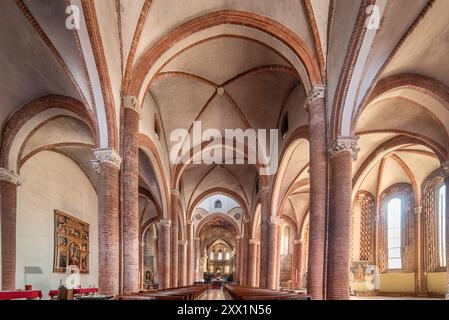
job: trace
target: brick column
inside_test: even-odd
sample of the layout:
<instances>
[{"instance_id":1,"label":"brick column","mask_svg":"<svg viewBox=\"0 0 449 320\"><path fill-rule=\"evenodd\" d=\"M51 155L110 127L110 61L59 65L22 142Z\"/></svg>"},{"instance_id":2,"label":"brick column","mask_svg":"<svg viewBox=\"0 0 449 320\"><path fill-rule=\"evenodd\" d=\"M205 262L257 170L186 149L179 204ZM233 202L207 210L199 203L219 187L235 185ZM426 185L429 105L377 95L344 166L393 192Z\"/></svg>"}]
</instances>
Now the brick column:
<instances>
[{"instance_id":1,"label":"brick column","mask_svg":"<svg viewBox=\"0 0 449 320\"><path fill-rule=\"evenodd\" d=\"M260 247L260 251L259 258L260 256L259 279L259 288L268 288L269 261L269 225L270 211L269 188L263 185L261 192L261 206Z\"/></svg>"},{"instance_id":2,"label":"brick column","mask_svg":"<svg viewBox=\"0 0 449 320\"><path fill-rule=\"evenodd\" d=\"M140 106L136 97L128 96L123 98L124 111L123 140L123 211L122 215L123 227L123 290L124 294L130 294L138 291L139 281L139 234L138 185L139 181L138 150L138 144L139 122L141 114Z\"/></svg>"},{"instance_id":3,"label":"brick column","mask_svg":"<svg viewBox=\"0 0 449 320\"><path fill-rule=\"evenodd\" d=\"M153 254L154 260L153 258L154 278L154 283L159 283L159 238L158 236L154 236L153 239Z\"/></svg>"},{"instance_id":4,"label":"brick column","mask_svg":"<svg viewBox=\"0 0 449 320\"><path fill-rule=\"evenodd\" d=\"M248 262L249 236L250 232L249 228L250 222L248 219L244 218L242 223L243 233L240 243L241 243L241 255L242 259L240 260L241 268L240 266L241 272L240 271L241 276L241 281L244 285L248 285Z\"/></svg>"},{"instance_id":5,"label":"brick column","mask_svg":"<svg viewBox=\"0 0 449 320\"><path fill-rule=\"evenodd\" d=\"M257 269L257 260L256 262L257 256L257 247L258 241L254 240L255 239L250 239L249 242L248 263L248 286L252 287L256 287Z\"/></svg>"},{"instance_id":6,"label":"brick column","mask_svg":"<svg viewBox=\"0 0 449 320\"><path fill-rule=\"evenodd\" d=\"M236 236L236 239L235 244L236 242L235 249L235 253L233 258L234 264L234 274L233 272L234 281L238 281L241 283L240 267L241 263L241 245L240 236Z\"/></svg>"},{"instance_id":7,"label":"brick column","mask_svg":"<svg viewBox=\"0 0 449 320\"><path fill-rule=\"evenodd\" d=\"M187 248L188 252L187 257L187 277L188 285L190 285L194 283L195 279L195 249L193 237L194 226L192 221L190 219L187 223L188 239L188 243Z\"/></svg>"},{"instance_id":8,"label":"brick column","mask_svg":"<svg viewBox=\"0 0 449 320\"><path fill-rule=\"evenodd\" d=\"M294 240L293 245L294 243L293 255L294 277L292 277L292 287L296 289L300 289L302 285L302 275L301 277L302 271L302 255L303 241L304 240L300 239L298 240Z\"/></svg>"},{"instance_id":9,"label":"brick column","mask_svg":"<svg viewBox=\"0 0 449 320\"><path fill-rule=\"evenodd\" d=\"M417 296L426 296L427 294L426 290L427 284L426 275L424 267L424 239L423 226L422 207L417 205L414 209L415 217L415 235L416 239L415 246L415 292Z\"/></svg>"},{"instance_id":10,"label":"brick column","mask_svg":"<svg viewBox=\"0 0 449 320\"><path fill-rule=\"evenodd\" d=\"M159 249L159 272L160 270L159 277L159 285L160 289L166 289L171 287L170 275L171 259L170 241L171 239L171 220L161 220L160 223Z\"/></svg>"},{"instance_id":11,"label":"brick column","mask_svg":"<svg viewBox=\"0 0 449 320\"><path fill-rule=\"evenodd\" d=\"M445 175L446 176L444 180L445 185L446 189L446 194L445 201L446 199L445 210L446 208L445 216L446 220L445 218L446 248L446 263L447 273L449 276L449 222L449 161L443 164L442 168ZM448 275L448 280L446 294L446 300L449 300L449 277Z\"/></svg>"},{"instance_id":12,"label":"brick column","mask_svg":"<svg viewBox=\"0 0 449 320\"><path fill-rule=\"evenodd\" d=\"M327 175L327 156L325 104L325 87L319 86L314 86L308 97L306 104L306 108L309 114L310 156L310 197L309 250L307 290L313 299L320 300L324 298L324 267L326 232L326 197Z\"/></svg>"},{"instance_id":13,"label":"brick column","mask_svg":"<svg viewBox=\"0 0 449 320\"><path fill-rule=\"evenodd\" d=\"M194 238L195 246L195 282L201 281L202 279L202 274L200 274L200 260L201 256L200 239L201 238Z\"/></svg>"},{"instance_id":14,"label":"brick column","mask_svg":"<svg viewBox=\"0 0 449 320\"><path fill-rule=\"evenodd\" d=\"M244 270L243 266L245 262L244 263L244 258L243 254L244 250L244 238L242 237L239 242L239 250L240 254L238 257L239 263L241 267L239 270L238 279L239 277L239 283L242 285L246 284L245 283L245 277Z\"/></svg>"},{"instance_id":15,"label":"brick column","mask_svg":"<svg viewBox=\"0 0 449 320\"><path fill-rule=\"evenodd\" d=\"M351 214L352 174L352 162L356 157L358 149L356 147L357 139L349 137L339 137L333 144L330 150L331 178L331 198L328 228L328 245L327 288L327 299L337 300L342 299L349 299L349 287L350 239Z\"/></svg>"},{"instance_id":16,"label":"brick column","mask_svg":"<svg viewBox=\"0 0 449 320\"><path fill-rule=\"evenodd\" d=\"M119 294L120 268L120 239L119 216L119 175L121 160L120 156L113 149L98 149L94 151L95 160L91 162L99 175L98 182L98 207L99 245L99 290L100 294L115 295Z\"/></svg>"},{"instance_id":17,"label":"brick column","mask_svg":"<svg viewBox=\"0 0 449 320\"><path fill-rule=\"evenodd\" d=\"M279 261L277 256L278 250L278 229L279 219L276 217L270 217L269 226L269 230L268 265L268 279L267 288L272 290L277 289L278 285L277 286L278 281L277 276L277 265Z\"/></svg>"},{"instance_id":18,"label":"brick column","mask_svg":"<svg viewBox=\"0 0 449 320\"><path fill-rule=\"evenodd\" d=\"M1 255L2 277L2 290L15 290L16 256L16 225L17 203L17 186L21 186L24 180L14 173L1 167L0 170L0 175L1 213Z\"/></svg>"},{"instance_id":19,"label":"brick column","mask_svg":"<svg viewBox=\"0 0 449 320\"><path fill-rule=\"evenodd\" d=\"M178 261L179 257L178 248L179 250L178 243L179 222L178 215L178 210L179 192L176 190L171 190L171 219L172 223L171 232L171 243L175 245L171 245L171 287L178 287L178 276L179 272L178 267Z\"/></svg>"},{"instance_id":20,"label":"brick column","mask_svg":"<svg viewBox=\"0 0 449 320\"><path fill-rule=\"evenodd\" d=\"M186 240L179 240L178 244L179 246L179 273L178 286L182 287L183 286L187 286L187 247L188 241Z\"/></svg>"},{"instance_id":21,"label":"brick column","mask_svg":"<svg viewBox=\"0 0 449 320\"><path fill-rule=\"evenodd\" d=\"M255 286L258 287L259 287L260 279L260 241L258 241L256 245L256 281Z\"/></svg>"}]
</instances>

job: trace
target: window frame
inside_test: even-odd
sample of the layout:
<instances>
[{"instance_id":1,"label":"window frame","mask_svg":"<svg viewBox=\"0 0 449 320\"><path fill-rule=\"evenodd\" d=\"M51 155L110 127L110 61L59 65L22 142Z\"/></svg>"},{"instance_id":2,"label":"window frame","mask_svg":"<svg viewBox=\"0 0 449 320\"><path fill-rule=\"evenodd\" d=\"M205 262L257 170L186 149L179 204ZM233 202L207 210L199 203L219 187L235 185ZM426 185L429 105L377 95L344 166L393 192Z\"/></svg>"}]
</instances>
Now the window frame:
<instances>
[{"instance_id":1,"label":"window frame","mask_svg":"<svg viewBox=\"0 0 449 320\"><path fill-rule=\"evenodd\" d=\"M446 235L446 225L445 227L446 219L446 215L445 217L447 211L445 207L446 205L447 189L444 181L435 188L435 224L436 246L437 266L441 269L446 269L447 265L447 258ZM444 193L444 197L442 202L440 198L440 193L443 188L445 189ZM444 247L444 252L441 252L441 245L445 246ZM441 210L441 202L443 205L443 210ZM445 223L441 226L441 222Z\"/></svg>"},{"instance_id":2,"label":"window frame","mask_svg":"<svg viewBox=\"0 0 449 320\"><path fill-rule=\"evenodd\" d=\"M401 195L396 193L391 195L384 199L385 211L385 217L386 221L385 226L385 239L386 243L385 248L386 255L387 271L392 272L399 272L403 270L404 266L403 258L404 239L403 235L404 223L404 214L405 216L404 207L404 203L405 199ZM390 203L395 200L399 201L400 214L399 219L399 240L400 244L399 251L399 257L395 258L400 260L400 268L394 268L390 267L390 259L395 259L390 257L390 249L397 249L398 247L389 248L390 237L389 230L392 229L388 226L390 225L389 220L389 207Z\"/></svg>"}]
</instances>

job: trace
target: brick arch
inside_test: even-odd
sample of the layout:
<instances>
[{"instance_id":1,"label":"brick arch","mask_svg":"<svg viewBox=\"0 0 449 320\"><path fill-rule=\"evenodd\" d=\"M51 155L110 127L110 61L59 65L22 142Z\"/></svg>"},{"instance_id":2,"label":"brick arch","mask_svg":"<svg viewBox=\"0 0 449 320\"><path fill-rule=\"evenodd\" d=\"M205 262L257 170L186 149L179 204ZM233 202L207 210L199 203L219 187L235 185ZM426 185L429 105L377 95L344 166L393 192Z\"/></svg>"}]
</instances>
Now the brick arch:
<instances>
[{"instance_id":1,"label":"brick arch","mask_svg":"<svg viewBox=\"0 0 449 320\"><path fill-rule=\"evenodd\" d=\"M357 123L364 111L370 104L375 99L385 94L402 89L409 89L420 92L429 96L438 101L449 110L449 87L440 81L434 79L423 75L406 73L391 76L378 82L364 104L353 114L353 119L351 123L351 131L355 131L357 127Z\"/></svg>"},{"instance_id":2,"label":"brick arch","mask_svg":"<svg viewBox=\"0 0 449 320\"><path fill-rule=\"evenodd\" d=\"M200 232L205 225L210 221L216 218L222 218L226 221L233 225L234 228L237 236L240 234L240 228L235 220L228 215L221 213L216 213L208 215L198 224L198 225L195 231L195 237L199 237Z\"/></svg>"},{"instance_id":3,"label":"brick arch","mask_svg":"<svg viewBox=\"0 0 449 320\"><path fill-rule=\"evenodd\" d=\"M58 109L71 112L81 119L89 128L98 145L99 143L97 123L87 110L84 104L77 100L66 96L56 95L48 95L36 99L25 105L13 114L6 124L3 130L0 161L0 167L9 168L9 161L11 148L18 133L32 118L45 111L52 109Z\"/></svg>"},{"instance_id":4,"label":"brick arch","mask_svg":"<svg viewBox=\"0 0 449 320\"><path fill-rule=\"evenodd\" d=\"M362 164L355 174L352 181L353 186L358 190L359 184L368 172L372 165L374 165L379 158L390 152L400 148L402 146L409 144L423 145L431 149L436 155L440 161L440 162L444 162L445 157L440 150L433 145L427 141L422 139L419 137L411 135L400 135L386 141L379 146L372 152L369 155ZM405 171L408 175L412 173ZM417 186L415 186L415 190L417 190Z\"/></svg>"},{"instance_id":5,"label":"brick arch","mask_svg":"<svg viewBox=\"0 0 449 320\"><path fill-rule=\"evenodd\" d=\"M307 45L296 33L278 22L269 18L252 13L239 11L227 10L212 12L197 18L191 20L177 27L168 34L155 43L152 47L148 49L138 61L134 69L127 91L127 95L139 96L147 74L156 61L169 49L176 43L199 31L216 26L226 24L238 25L247 27L261 31L278 39L291 50L299 58L307 72L309 79L303 79L304 82L308 80L313 84L321 84L320 71L312 50Z\"/></svg>"},{"instance_id":6,"label":"brick arch","mask_svg":"<svg viewBox=\"0 0 449 320\"><path fill-rule=\"evenodd\" d=\"M206 191L201 194L197 197L195 199L187 210L187 220L191 220L192 218L193 212L197 205L203 200L209 196L217 194L222 194L228 196L232 198L238 203L239 203L242 208L244 212L244 217L248 218L249 213L247 205L244 200L240 195L233 191L220 187L216 187L218 188L213 188Z\"/></svg>"},{"instance_id":7,"label":"brick arch","mask_svg":"<svg viewBox=\"0 0 449 320\"><path fill-rule=\"evenodd\" d=\"M156 176L159 171L160 175L160 179L162 183L163 192L161 192L162 204L161 203L162 209L162 214L164 217L168 217L168 210L164 209L164 198L165 200L165 208L169 207L170 201L169 190L165 173L160 155L158 150L156 146L152 140L142 133L137 136L139 149L143 150L147 155L149 151L155 157L155 163L152 163Z\"/></svg>"}]
</instances>

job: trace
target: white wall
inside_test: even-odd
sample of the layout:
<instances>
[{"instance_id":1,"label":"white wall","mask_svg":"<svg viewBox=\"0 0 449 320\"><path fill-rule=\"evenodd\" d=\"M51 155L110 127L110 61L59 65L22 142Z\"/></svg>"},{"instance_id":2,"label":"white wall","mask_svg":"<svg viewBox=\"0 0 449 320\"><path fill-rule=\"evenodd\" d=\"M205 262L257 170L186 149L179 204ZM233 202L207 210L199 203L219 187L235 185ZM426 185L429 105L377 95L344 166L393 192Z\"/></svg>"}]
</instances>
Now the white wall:
<instances>
[{"instance_id":1,"label":"white wall","mask_svg":"<svg viewBox=\"0 0 449 320\"><path fill-rule=\"evenodd\" d=\"M39 266L44 274L34 275L27 275L27 284L32 284L34 289L42 290L44 298L48 298L48 290L57 288L61 279L65 280L67 275L53 272L54 236L54 208L65 212L90 224L89 265L90 273L81 275L81 285L85 287L93 284L98 286L98 200L95 190L83 172L73 161L62 155L52 152L41 152L28 161L22 169L21 176L25 179L25 183L18 190L17 233L17 255L16 288L24 288L24 266Z\"/></svg>"}]
</instances>

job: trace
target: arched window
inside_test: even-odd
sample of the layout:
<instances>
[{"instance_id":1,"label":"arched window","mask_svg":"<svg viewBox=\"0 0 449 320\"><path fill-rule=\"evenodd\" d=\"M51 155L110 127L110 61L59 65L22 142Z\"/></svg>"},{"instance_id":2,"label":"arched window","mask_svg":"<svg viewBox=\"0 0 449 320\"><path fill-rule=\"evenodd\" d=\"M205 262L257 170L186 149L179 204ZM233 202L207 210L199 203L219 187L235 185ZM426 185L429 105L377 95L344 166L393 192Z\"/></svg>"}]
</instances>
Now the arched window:
<instances>
[{"instance_id":1,"label":"arched window","mask_svg":"<svg viewBox=\"0 0 449 320\"><path fill-rule=\"evenodd\" d=\"M220 200L216 200L214 204L214 208L218 209L216 208L221 209L222 207L222 202Z\"/></svg>"},{"instance_id":2,"label":"arched window","mask_svg":"<svg viewBox=\"0 0 449 320\"><path fill-rule=\"evenodd\" d=\"M223 253L224 252L220 251L218 253L218 261L224 260L223 259Z\"/></svg>"},{"instance_id":3,"label":"arched window","mask_svg":"<svg viewBox=\"0 0 449 320\"><path fill-rule=\"evenodd\" d=\"M387 210L387 247L388 269L402 269L402 256L401 233L402 204L401 198L393 198L388 201Z\"/></svg>"},{"instance_id":4,"label":"arched window","mask_svg":"<svg viewBox=\"0 0 449 320\"><path fill-rule=\"evenodd\" d=\"M438 258L440 267L446 267L446 231L445 227L446 227L445 223L446 215L446 187L443 183L437 190L436 195L436 199L437 203L436 204L437 213L436 217L437 221L438 243Z\"/></svg>"},{"instance_id":5,"label":"arched window","mask_svg":"<svg viewBox=\"0 0 449 320\"><path fill-rule=\"evenodd\" d=\"M215 251L211 251L209 254L209 258L210 260L214 260L214 255L215 257L214 252Z\"/></svg>"},{"instance_id":6,"label":"arched window","mask_svg":"<svg viewBox=\"0 0 449 320\"><path fill-rule=\"evenodd\" d=\"M285 255L289 254L289 250L290 234L290 229L287 225L283 230L283 232L281 240L281 255Z\"/></svg>"},{"instance_id":7,"label":"arched window","mask_svg":"<svg viewBox=\"0 0 449 320\"><path fill-rule=\"evenodd\" d=\"M228 250L225 254L225 260L230 260L231 258L231 256L229 251Z\"/></svg>"}]
</instances>

